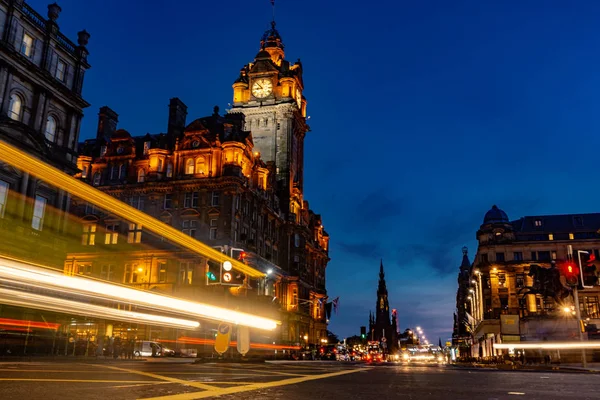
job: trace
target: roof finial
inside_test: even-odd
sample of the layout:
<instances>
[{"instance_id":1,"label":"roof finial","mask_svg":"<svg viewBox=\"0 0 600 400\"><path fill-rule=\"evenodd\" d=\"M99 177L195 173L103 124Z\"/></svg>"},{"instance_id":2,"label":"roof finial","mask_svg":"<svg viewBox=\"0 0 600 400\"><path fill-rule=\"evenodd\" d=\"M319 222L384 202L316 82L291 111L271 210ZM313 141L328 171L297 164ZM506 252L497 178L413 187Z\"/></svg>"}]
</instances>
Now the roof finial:
<instances>
[{"instance_id":1,"label":"roof finial","mask_svg":"<svg viewBox=\"0 0 600 400\"><path fill-rule=\"evenodd\" d=\"M467 255L468 253L468 249L465 245L462 249L463 255Z\"/></svg>"},{"instance_id":2,"label":"roof finial","mask_svg":"<svg viewBox=\"0 0 600 400\"><path fill-rule=\"evenodd\" d=\"M275 0L271 0L272 10L272 24L271 22L273 29L275 26Z\"/></svg>"}]
</instances>

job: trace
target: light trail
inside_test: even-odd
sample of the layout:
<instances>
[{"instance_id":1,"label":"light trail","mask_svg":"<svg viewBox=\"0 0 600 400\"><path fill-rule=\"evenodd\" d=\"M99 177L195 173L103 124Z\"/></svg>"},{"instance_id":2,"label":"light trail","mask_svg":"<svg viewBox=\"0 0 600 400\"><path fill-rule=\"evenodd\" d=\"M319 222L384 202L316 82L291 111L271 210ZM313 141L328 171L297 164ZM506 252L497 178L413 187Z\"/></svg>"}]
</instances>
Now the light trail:
<instances>
[{"instance_id":1,"label":"light trail","mask_svg":"<svg viewBox=\"0 0 600 400\"><path fill-rule=\"evenodd\" d=\"M130 222L143 225L142 227L163 237L176 244L186 248L193 252L221 263L227 261L232 263L233 268L253 278L264 278L266 274L226 255L213 248L129 205L87 184L76 179L30 155L0 140L0 160L5 162L46 182L61 189L65 190L75 196L80 198Z\"/></svg>"},{"instance_id":2,"label":"light trail","mask_svg":"<svg viewBox=\"0 0 600 400\"><path fill-rule=\"evenodd\" d=\"M83 293L97 295L111 300L128 302L134 305L140 305L149 306L155 309L169 312L184 313L193 316L266 330L273 330L277 325L277 321L270 319L206 304L189 301L166 296L81 277L66 276L59 272L4 258L0 258L0 280L6 280L25 284L45 287L62 290L66 293Z\"/></svg>"},{"instance_id":3,"label":"light trail","mask_svg":"<svg viewBox=\"0 0 600 400\"><path fill-rule=\"evenodd\" d=\"M187 320L144 313L121 310L69 300L55 298L48 296L34 294L21 291L0 288L0 302L7 304L23 307L28 307L63 313L70 313L98 318L104 318L126 322L130 322L175 328L188 329L198 328L201 325L196 321ZM43 327L39 321L35 327Z\"/></svg>"},{"instance_id":4,"label":"light trail","mask_svg":"<svg viewBox=\"0 0 600 400\"><path fill-rule=\"evenodd\" d=\"M538 342L520 343L508 344L504 343L500 344L495 344L492 346L496 349L562 349L566 350L571 349L599 348L600 348L600 342L582 341L584 342Z\"/></svg>"}]
</instances>

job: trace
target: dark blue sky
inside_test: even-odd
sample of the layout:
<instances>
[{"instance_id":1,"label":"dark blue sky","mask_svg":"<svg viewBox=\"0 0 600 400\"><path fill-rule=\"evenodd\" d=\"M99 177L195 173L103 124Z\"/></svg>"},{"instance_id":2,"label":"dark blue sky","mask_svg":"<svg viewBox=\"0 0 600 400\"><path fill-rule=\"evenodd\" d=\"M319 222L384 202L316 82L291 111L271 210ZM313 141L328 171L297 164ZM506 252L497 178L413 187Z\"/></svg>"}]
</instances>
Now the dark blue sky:
<instances>
[{"instance_id":1,"label":"dark blue sky","mask_svg":"<svg viewBox=\"0 0 600 400\"><path fill-rule=\"evenodd\" d=\"M287 59L302 58L311 131L307 136L305 164L306 197L315 211L321 213L331 238L331 260L327 272L328 295L341 298L340 312L332 317L331 329L341 336L356 334L375 305L379 259L384 259L391 307L399 309L401 329L421 325L430 339L450 337L461 246L468 245L471 257L476 251L475 233L491 204L497 204L513 219L526 215L599 211L596 150L600 144L600 3L593 1L376 1L277 0L277 26L285 42ZM120 114L120 126L135 134L166 131L168 98L179 96L189 107L188 121L211 113L214 104L225 110L232 97L231 85L243 64L252 61L271 16L269 0L185 1L61 0L60 28L72 39L82 27L91 33L89 48L92 67L85 79L84 96L90 103L81 132L82 139L94 136L98 107L108 105ZM50 0L29 0L36 9L44 12Z\"/></svg>"}]
</instances>

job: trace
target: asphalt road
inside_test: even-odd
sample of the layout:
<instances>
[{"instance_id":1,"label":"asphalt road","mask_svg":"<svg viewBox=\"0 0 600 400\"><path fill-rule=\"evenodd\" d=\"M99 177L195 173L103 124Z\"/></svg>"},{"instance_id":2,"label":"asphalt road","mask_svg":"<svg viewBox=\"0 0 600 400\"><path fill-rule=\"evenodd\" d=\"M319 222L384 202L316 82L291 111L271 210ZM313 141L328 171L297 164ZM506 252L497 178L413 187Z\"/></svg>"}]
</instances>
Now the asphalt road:
<instances>
[{"instance_id":1,"label":"asphalt road","mask_svg":"<svg viewBox=\"0 0 600 400\"><path fill-rule=\"evenodd\" d=\"M15 363L7 362L0 363L0 399L88 399L114 400L141 399L182 400L218 397L222 399L287 399L381 399L394 398L428 400L449 399L483 399L488 400L519 399L597 399L600 391L600 375L546 372L511 372L480 370L463 370L450 367L381 366L352 365L343 363L277 364L205 364L115 361L94 363L40 362Z\"/></svg>"}]
</instances>

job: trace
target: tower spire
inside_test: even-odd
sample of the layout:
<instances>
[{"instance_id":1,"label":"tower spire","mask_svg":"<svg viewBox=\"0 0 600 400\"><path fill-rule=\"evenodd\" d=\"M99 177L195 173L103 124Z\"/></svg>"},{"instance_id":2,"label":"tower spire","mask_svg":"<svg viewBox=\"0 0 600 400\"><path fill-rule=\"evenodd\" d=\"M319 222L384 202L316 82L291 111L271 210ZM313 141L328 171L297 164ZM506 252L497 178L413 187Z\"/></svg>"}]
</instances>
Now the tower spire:
<instances>
[{"instance_id":1,"label":"tower spire","mask_svg":"<svg viewBox=\"0 0 600 400\"><path fill-rule=\"evenodd\" d=\"M275 0L271 0L272 10L272 25L274 28L275 24Z\"/></svg>"}]
</instances>

